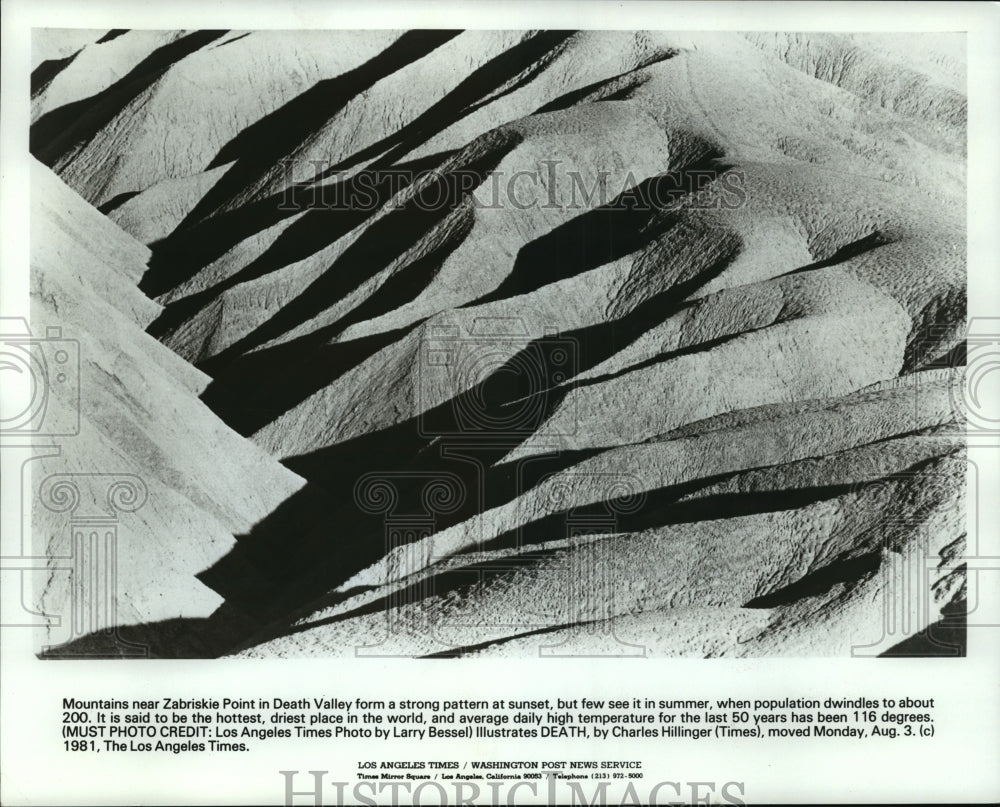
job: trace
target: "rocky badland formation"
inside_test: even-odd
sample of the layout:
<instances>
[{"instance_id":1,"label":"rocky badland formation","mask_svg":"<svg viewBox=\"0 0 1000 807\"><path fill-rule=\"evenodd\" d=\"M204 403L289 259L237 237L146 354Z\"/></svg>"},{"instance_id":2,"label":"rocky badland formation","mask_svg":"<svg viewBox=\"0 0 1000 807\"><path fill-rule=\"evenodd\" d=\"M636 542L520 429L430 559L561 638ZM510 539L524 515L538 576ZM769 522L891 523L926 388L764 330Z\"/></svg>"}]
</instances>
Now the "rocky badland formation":
<instances>
[{"instance_id":1,"label":"rocky badland formation","mask_svg":"<svg viewBox=\"0 0 1000 807\"><path fill-rule=\"evenodd\" d=\"M33 332L55 325L79 346L79 379L53 389L49 417L75 418L58 453L35 459L34 547L51 559L35 580L38 611L69 616L45 641L44 654L181 656L486 655L742 656L961 653L962 568L966 455L952 397L965 336L965 55L962 35L425 31L36 31L31 82ZM115 480L132 486L116 515L114 544L84 563L67 512L109 512ZM99 615L92 581L112 568Z\"/></svg>"}]
</instances>

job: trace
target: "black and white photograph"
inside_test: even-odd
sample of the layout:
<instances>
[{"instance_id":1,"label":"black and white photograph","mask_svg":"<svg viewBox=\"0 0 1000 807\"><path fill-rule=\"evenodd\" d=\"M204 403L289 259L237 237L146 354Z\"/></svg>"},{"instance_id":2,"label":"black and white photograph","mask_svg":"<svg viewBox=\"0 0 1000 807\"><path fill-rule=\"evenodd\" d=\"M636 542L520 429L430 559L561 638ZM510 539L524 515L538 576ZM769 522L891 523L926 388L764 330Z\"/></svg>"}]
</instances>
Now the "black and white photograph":
<instances>
[{"instance_id":1,"label":"black and white photograph","mask_svg":"<svg viewBox=\"0 0 1000 807\"><path fill-rule=\"evenodd\" d=\"M207 676L269 662L362 665L352 676L421 660L414 675L461 678L462 663L517 664L526 679L613 664L625 677L657 675L658 664L843 662L883 676L891 665L934 663L940 677L970 670L978 636L997 629L995 543L985 504L1000 438L1000 307L971 291L970 277L995 273L995 253L973 261L969 239L985 237L970 190L979 170L996 171L996 130L984 145L970 135L970 88L984 77L971 56L969 22L886 31L846 14L838 26L672 25L671 4L594 4L663 7L653 26L589 15L581 27L454 23L446 15L346 26L304 4L301 26L30 26L30 82L4 87L26 116L16 133L25 194L6 200L5 231L22 242L27 308L3 308L4 630L26 638L25 663L70 676L74 663L139 681L159 661L204 663ZM825 695L858 699L758 701L711 723L723 701L621 701L635 716L650 708L651 729L619 726L647 718L603 718L590 728L586 700L453 701L466 729L435 724L440 701L414 700L390 739L550 737L496 728L503 714L581 739L788 737L797 713L842 726L794 728L802 736L929 742L944 729L939 705L913 687L899 703L827 680ZM235 722L294 723L298 701L53 699L67 751L125 751L104 731L107 714L232 708ZM269 774L270 799L313 804L309 760ZM316 700L314 723L335 722L338 709L380 724L395 701ZM753 803L744 781L714 782L713 802ZM250 742L211 743L211 751L247 752L257 740L315 734L252 734ZM210 730L156 737L247 737ZM582 803L626 803L574 789ZM698 802L698 789L660 794Z\"/></svg>"},{"instance_id":2,"label":"black and white photograph","mask_svg":"<svg viewBox=\"0 0 1000 807\"><path fill-rule=\"evenodd\" d=\"M68 435L63 453L36 459L32 551L50 557L35 586L37 612L69 617L45 637L44 656L635 655L646 656L962 654L966 604L965 465L959 390L967 354L965 233L966 117L964 35L602 31L35 31L32 48L32 348L52 364L65 351L71 367L24 426Z\"/></svg>"}]
</instances>

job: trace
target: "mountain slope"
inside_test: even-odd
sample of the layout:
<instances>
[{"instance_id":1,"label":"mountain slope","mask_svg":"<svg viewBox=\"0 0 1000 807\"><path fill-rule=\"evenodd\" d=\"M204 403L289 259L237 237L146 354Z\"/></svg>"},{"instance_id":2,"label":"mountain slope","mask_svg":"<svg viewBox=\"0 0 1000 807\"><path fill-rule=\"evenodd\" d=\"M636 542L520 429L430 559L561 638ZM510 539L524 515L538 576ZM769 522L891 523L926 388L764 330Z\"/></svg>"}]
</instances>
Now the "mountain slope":
<instances>
[{"instance_id":1,"label":"mountain slope","mask_svg":"<svg viewBox=\"0 0 1000 807\"><path fill-rule=\"evenodd\" d=\"M952 401L964 358L966 122L964 41L961 35L429 30L406 31L39 33L30 145L41 164L36 168L32 271L39 318L81 338L83 426L59 462L113 468L145 479L150 492L126 560L117 621L161 655L874 655L893 649L883 632L886 609L906 612L913 633L961 623L965 453ZM54 577L41 584L46 607L62 608L69 590ZM912 601L896 602L903 580L920 568ZM115 651L95 635L71 645Z\"/></svg>"}]
</instances>

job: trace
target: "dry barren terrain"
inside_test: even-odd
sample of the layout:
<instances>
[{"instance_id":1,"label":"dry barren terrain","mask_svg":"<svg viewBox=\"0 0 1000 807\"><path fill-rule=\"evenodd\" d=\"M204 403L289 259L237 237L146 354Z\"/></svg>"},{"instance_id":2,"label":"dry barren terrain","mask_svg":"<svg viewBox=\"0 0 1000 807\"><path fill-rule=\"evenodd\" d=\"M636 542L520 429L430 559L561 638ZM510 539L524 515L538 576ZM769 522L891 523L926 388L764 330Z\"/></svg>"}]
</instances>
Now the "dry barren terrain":
<instances>
[{"instance_id":1,"label":"dry barren terrain","mask_svg":"<svg viewBox=\"0 0 1000 807\"><path fill-rule=\"evenodd\" d=\"M142 498L118 518L111 607L97 625L53 629L43 653L176 656L418 655L831 656L961 652L964 576L953 564L965 541L965 451L952 396L966 329L966 114L964 38L960 35L503 31L36 31L31 91L33 332L55 325L79 344L79 407L68 399L50 417L79 415L79 429L58 454L36 460L35 548L54 560L35 580L39 612L79 612L81 577L56 572L74 552L61 482L71 481L84 509L104 507L103 473L139 481Z\"/></svg>"}]
</instances>

